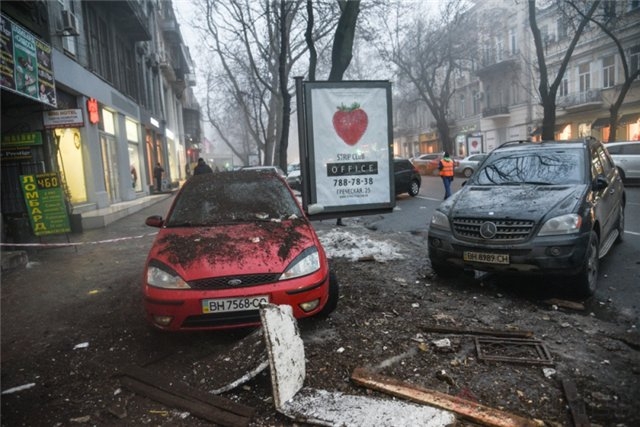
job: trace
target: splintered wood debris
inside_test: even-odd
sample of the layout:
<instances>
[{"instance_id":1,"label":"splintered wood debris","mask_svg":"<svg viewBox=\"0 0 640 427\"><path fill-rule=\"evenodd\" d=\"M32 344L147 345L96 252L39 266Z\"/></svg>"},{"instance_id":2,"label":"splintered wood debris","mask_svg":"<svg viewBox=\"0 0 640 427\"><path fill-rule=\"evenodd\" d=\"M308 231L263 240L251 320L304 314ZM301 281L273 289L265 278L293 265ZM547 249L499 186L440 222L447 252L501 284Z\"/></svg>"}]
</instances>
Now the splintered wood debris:
<instances>
[{"instance_id":1,"label":"splintered wood debris","mask_svg":"<svg viewBox=\"0 0 640 427\"><path fill-rule=\"evenodd\" d=\"M455 412L463 418L488 426L497 427L539 427L547 425L542 420L525 418L458 397L414 385L367 371L363 368L355 368L350 379L359 385L395 396Z\"/></svg>"},{"instance_id":2,"label":"splintered wood debris","mask_svg":"<svg viewBox=\"0 0 640 427\"><path fill-rule=\"evenodd\" d=\"M185 410L198 417L222 426L247 426L254 413L255 409L218 396L197 390L178 380L171 380L164 377L160 377L145 369L132 366L122 370L120 381L123 386L138 394L146 396L163 404Z\"/></svg>"}]
</instances>

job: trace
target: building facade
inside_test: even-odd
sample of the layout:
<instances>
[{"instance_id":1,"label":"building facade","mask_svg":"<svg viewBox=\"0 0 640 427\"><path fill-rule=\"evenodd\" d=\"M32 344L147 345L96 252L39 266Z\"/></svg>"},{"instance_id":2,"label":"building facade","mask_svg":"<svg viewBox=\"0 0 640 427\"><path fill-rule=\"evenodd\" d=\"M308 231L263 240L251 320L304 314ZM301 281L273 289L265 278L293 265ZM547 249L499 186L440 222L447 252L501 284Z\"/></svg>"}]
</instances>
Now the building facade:
<instances>
[{"instance_id":1,"label":"building facade","mask_svg":"<svg viewBox=\"0 0 640 427\"><path fill-rule=\"evenodd\" d=\"M477 48L477 57L470 58L471 70L458 73L455 79L455 90L449 110L451 136L455 139L455 155L462 156L478 152L487 152L510 140L539 140L543 114L537 89L539 78L535 47L530 27L527 2L507 2L500 0L478 1L469 12L475 21ZM593 136L606 142L610 135L609 110L619 94L624 78L621 57L613 40L593 23L586 28L573 53L556 98L556 140L566 140L586 136ZM569 41L573 34L558 8L560 2L538 2L546 7L537 10L536 17L544 39L546 62L551 78L555 78ZM425 109L416 109L416 113L425 115L424 120L403 114L397 117L409 117L409 125L396 124L401 131L395 138L395 154L408 157L445 150L433 124L429 123L430 113ZM615 34L623 47L630 72L635 72L640 66L640 1L626 0L618 2L603 2L599 14L605 13L604 9L615 3L617 20ZM616 140L640 140L640 79L635 79L619 110Z\"/></svg>"},{"instance_id":2,"label":"building facade","mask_svg":"<svg viewBox=\"0 0 640 427\"><path fill-rule=\"evenodd\" d=\"M3 240L19 241L30 235L26 229L33 220L20 179L26 175L54 173L60 181L67 212L76 228L81 228L83 214L175 187L188 175L188 152L200 139L199 109L191 91L194 81L188 48L184 45L170 0L127 0L110 2L60 0L56 1L2 1L2 198ZM165 170L161 189L154 185L153 168L159 162Z\"/></svg>"}]
</instances>

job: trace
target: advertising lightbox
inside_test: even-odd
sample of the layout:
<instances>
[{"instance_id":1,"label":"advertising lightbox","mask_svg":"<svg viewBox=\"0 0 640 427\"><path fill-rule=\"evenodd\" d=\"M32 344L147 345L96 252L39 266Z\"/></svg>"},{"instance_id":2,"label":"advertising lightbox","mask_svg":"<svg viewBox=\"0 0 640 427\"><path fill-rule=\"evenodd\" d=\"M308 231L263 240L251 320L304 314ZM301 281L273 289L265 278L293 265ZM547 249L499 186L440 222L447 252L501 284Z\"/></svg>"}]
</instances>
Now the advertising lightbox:
<instances>
[{"instance_id":1,"label":"advertising lightbox","mask_svg":"<svg viewBox=\"0 0 640 427\"><path fill-rule=\"evenodd\" d=\"M393 170L392 132L391 115L391 87L389 82L379 81L342 81L338 82L306 82L302 83L304 95L304 128L301 147L303 158L301 165L303 180L303 205L310 215L318 217L334 217L370 214L391 211L395 205Z\"/></svg>"}]
</instances>

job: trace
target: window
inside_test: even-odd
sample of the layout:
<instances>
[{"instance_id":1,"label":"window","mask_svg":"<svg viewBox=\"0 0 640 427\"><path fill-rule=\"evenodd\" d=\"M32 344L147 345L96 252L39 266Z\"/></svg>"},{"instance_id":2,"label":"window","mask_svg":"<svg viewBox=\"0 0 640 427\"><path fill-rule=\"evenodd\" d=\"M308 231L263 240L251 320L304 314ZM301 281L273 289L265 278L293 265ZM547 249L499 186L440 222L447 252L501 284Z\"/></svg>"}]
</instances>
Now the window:
<instances>
[{"instance_id":1,"label":"window","mask_svg":"<svg viewBox=\"0 0 640 427\"><path fill-rule=\"evenodd\" d=\"M460 106L459 117L465 117L466 113L465 102L465 97L464 95L460 95Z\"/></svg>"},{"instance_id":2,"label":"window","mask_svg":"<svg viewBox=\"0 0 640 427\"><path fill-rule=\"evenodd\" d=\"M590 88L590 63L583 63L578 66L579 80L579 89L580 93L587 92Z\"/></svg>"},{"instance_id":3,"label":"window","mask_svg":"<svg viewBox=\"0 0 640 427\"><path fill-rule=\"evenodd\" d=\"M567 37L567 27L566 23L564 19L558 19L557 24L557 30L558 40L561 40Z\"/></svg>"},{"instance_id":4,"label":"window","mask_svg":"<svg viewBox=\"0 0 640 427\"><path fill-rule=\"evenodd\" d=\"M480 92L474 90L473 95L473 112L471 112L475 115L478 114L480 110L481 94Z\"/></svg>"},{"instance_id":5,"label":"window","mask_svg":"<svg viewBox=\"0 0 640 427\"><path fill-rule=\"evenodd\" d=\"M510 50L511 55L516 55L518 51L517 46L516 32L515 28L513 28L509 30Z\"/></svg>"},{"instance_id":6,"label":"window","mask_svg":"<svg viewBox=\"0 0 640 427\"><path fill-rule=\"evenodd\" d=\"M578 137L586 137L591 136L591 124L589 123L579 123L578 126Z\"/></svg>"},{"instance_id":7,"label":"window","mask_svg":"<svg viewBox=\"0 0 640 427\"><path fill-rule=\"evenodd\" d=\"M559 86L559 88L558 95L562 97L563 96L567 96L569 92L568 89L569 85L569 81L567 76L565 75L562 80Z\"/></svg>"},{"instance_id":8,"label":"window","mask_svg":"<svg viewBox=\"0 0 640 427\"><path fill-rule=\"evenodd\" d=\"M639 68L640 70L640 45L632 47L629 51L629 68L630 73L635 73Z\"/></svg>"},{"instance_id":9,"label":"window","mask_svg":"<svg viewBox=\"0 0 640 427\"><path fill-rule=\"evenodd\" d=\"M502 37L498 37L496 40L496 62L499 62L503 60L504 47L504 43Z\"/></svg>"},{"instance_id":10,"label":"window","mask_svg":"<svg viewBox=\"0 0 640 427\"><path fill-rule=\"evenodd\" d=\"M606 57L602 59L603 69L603 88L609 88L615 86L615 62L614 57L615 56L611 55Z\"/></svg>"}]
</instances>

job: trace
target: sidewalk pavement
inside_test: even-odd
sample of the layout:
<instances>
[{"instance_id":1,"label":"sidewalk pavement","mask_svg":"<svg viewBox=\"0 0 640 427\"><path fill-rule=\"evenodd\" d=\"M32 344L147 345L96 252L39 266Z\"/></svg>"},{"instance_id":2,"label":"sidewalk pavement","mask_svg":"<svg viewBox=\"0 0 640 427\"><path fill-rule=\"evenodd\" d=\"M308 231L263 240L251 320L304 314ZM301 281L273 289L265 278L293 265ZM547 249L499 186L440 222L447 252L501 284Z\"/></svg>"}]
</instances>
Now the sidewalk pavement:
<instances>
[{"instance_id":1,"label":"sidewalk pavement","mask_svg":"<svg viewBox=\"0 0 640 427\"><path fill-rule=\"evenodd\" d=\"M176 192L167 192L159 194L154 194L129 201L114 204L109 207L88 212L82 214L82 232L38 238L34 238L34 242L21 244L11 243L3 243L0 247L1 271L23 268L28 264L30 256L36 255L40 252L57 247L71 246L75 244L96 242L114 237L118 232L117 221L127 217L171 198ZM157 212L164 215L164 207ZM119 232L126 234L126 229Z\"/></svg>"}]
</instances>

